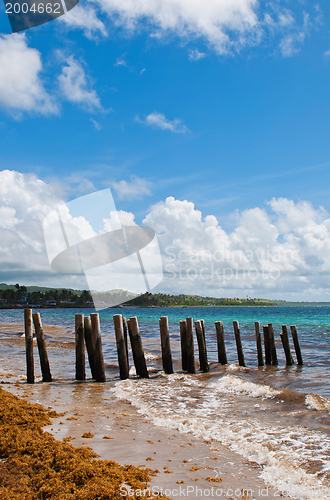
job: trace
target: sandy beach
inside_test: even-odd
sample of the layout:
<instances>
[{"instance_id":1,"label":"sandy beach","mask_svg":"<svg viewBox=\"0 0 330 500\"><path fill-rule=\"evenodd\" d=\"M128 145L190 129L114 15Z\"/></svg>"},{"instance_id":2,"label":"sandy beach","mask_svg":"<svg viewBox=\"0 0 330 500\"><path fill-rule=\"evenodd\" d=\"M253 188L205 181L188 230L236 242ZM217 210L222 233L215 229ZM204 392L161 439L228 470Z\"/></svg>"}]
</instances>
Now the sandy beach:
<instances>
[{"instance_id":1,"label":"sandy beach","mask_svg":"<svg viewBox=\"0 0 330 500\"><path fill-rule=\"evenodd\" d=\"M4 389L32 403L39 403L49 409L66 415L53 419L52 424L44 428L57 439L68 441L75 446L90 446L102 459L113 460L122 465L128 464L155 469L159 471L150 484L150 493L157 497L163 494L170 497L195 499L208 497L232 499L241 498L257 499L262 498L276 498L276 491L266 485L259 477L261 469L258 465L245 461L238 455L216 442L206 442L191 435L187 435L157 427L146 418L138 414L132 405L127 402L117 400L110 391L111 383L100 384L89 381L81 383L69 382L37 383L33 385L19 382L14 374L7 373L0 376L0 382ZM123 498L132 496L132 490L124 487L119 493ZM87 438L82 435L92 436Z\"/></svg>"}]
</instances>

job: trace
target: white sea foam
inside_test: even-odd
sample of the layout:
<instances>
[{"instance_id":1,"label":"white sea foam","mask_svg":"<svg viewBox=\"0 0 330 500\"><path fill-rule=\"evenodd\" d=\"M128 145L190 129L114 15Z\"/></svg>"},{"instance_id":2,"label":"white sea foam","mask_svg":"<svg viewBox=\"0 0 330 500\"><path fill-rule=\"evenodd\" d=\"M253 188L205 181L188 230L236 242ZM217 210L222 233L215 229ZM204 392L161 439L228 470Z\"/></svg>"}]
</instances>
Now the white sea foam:
<instances>
[{"instance_id":1,"label":"white sea foam","mask_svg":"<svg viewBox=\"0 0 330 500\"><path fill-rule=\"evenodd\" d=\"M161 359L161 357L159 355L151 353L145 353L145 359L148 361L159 359Z\"/></svg>"},{"instance_id":2,"label":"white sea foam","mask_svg":"<svg viewBox=\"0 0 330 500\"><path fill-rule=\"evenodd\" d=\"M315 394L308 394L305 399L305 404L306 404L308 408L320 411L325 411L330 412L330 400L327 399L319 395Z\"/></svg>"},{"instance_id":3,"label":"white sea foam","mask_svg":"<svg viewBox=\"0 0 330 500\"><path fill-rule=\"evenodd\" d=\"M129 370L129 375L132 376L136 376L136 371L135 366L132 365Z\"/></svg>"},{"instance_id":4,"label":"white sea foam","mask_svg":"<svg viewBox=\"0 0 330 500\"><path fill-rule=\"evenodd\" d=\"M245 381L238 377L231 375L226 375L217 381L208 385L218 391L225 393L234 394L243 394L248 395L254 397L259 397L263 399L268 398L272 398L281 392L274 389L267 385L259 384L247 381Z\"/></svg>"},{"instance_id":5,"label":"white sea foam","mask_svg":"<svg viewBox=\"0 0 330 500\"><path fill-rule=\"evenodd\" d=\"M283 491L288 496L302 500L329 500L330 496L329 478L330 450L330 441L328 436L322 433L292 426L278 426L264 422L247 412L244 417L237 411L241 402L235 408L232 395L265 398L271 398L278 392L267 386L244 381L231 375L224 377L218 381L205 384L188 375L175 374L154 380L129 380L118 382L112 390L118 398L128 400L137 407L138 412L149 417L155 425L192 434L200 438L219 442L237 452L245 458L258 463L263 467L262 476L267 483ZM318 472L309 472L314 469Z\"/></svg>"}]
</instances>

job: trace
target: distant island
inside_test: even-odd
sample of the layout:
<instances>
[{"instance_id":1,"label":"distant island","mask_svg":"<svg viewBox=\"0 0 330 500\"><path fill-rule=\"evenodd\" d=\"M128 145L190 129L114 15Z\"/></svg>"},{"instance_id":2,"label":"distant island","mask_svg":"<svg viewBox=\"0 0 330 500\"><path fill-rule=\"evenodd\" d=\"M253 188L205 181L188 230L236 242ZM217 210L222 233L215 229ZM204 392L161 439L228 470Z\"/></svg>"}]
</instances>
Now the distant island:
<instances>
[{"instance_id":1,"label":"distant island","mask_svg":"<svg viewBox=\"0 0 330 500\"><path fill-rule=\"evenodd\" d=\"M117 289L106 292L97 292L97 297L106 299L107 295L116 296L116 302L126 307L212 307L235 306L265 306L314 305L330 305L330 302L290 302L282 300L271 300L259 298L220 298L181 294L177 295L158 293L154 294L147 292L139 296L127 291ZM67 308L78 307L93 308L94 306L92 295L88 290L82 290L63 288L54 288L34 286L26 286L17 284L13 285L9 285L5 283L0 283L0 308L21 308L28 307L51 308Z\"/></svg>"}]
</instances>

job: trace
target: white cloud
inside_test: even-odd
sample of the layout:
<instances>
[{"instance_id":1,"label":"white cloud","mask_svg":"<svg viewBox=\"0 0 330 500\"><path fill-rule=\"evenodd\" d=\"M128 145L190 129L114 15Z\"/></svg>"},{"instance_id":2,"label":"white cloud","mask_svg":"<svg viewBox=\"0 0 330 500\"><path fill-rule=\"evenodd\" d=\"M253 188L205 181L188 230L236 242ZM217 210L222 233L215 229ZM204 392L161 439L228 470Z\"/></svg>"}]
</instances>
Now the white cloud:
<instances>
[{"instance_id":1,"label":"white cloud","mask_svg":"<svg viewBox=\"0 0 330 500\"><path fill-rule=\"evenodd\" d=\"M40 180L33 174L23 174L15 171L3 170L0 175L0 282L17 283L28 285L36 285L79 288L86 289L87 285L86 279L80 275L62 275L51 270L45 245L43 222L46 216L56 208L60 209L64 226L69 222L71 231L66 233L70 239L75 238L79 241L94 235L94 231L83 216L71 217L68 213L64 200L57 195L58 186ZM54 256L58 253L55 245L51 250Z\"/></svg>"},{"instance_id":2,"label":"white cloud","mask_svg":"<svg viewBox=\"0 0 330 500\"><path fill-rule=\"evenodd\" d=\"M127 63L123 56L118 58L117 59L115 64L114 62L114 66L116 67L121 66L127 67Z\"/></svg>"},{"instance_id":3,"label":"white cloud","mask_svg":"<svg viewBox=\"0 0 330 500\"><path fill-rule=\"evenodd\" d=\"M291 57L301 51L300 46L304 41L306 36L307 35L303 32L299 32L301 33L287 35L287 36L282 39L280 43L280 49L283 56L284 57Z\"/></svg>"},{"instance_id":4,"label":"white cloud","mask_svg":"<svg viewBox=\"0 0 330 500\"><path fill-rule=\"evenodd\" d=\"M42 224L43 218L62 201L54 193L53 187L38 179L35 175L23 174L14 171L4 170L0 172L0 204L1 220L0 239L1 255L0 259L2 275L7 272L15 273L20 272L43 272L47 274L50 270L45 251Z\"/></svg>"},{"instance_id":5,"label":"white cloud","mask_svg":"<svg viewBox=\"0 0 330 500\"><path fill-rule=\"evenodd\" d=\"M46 115L58 113L57 106L47 92L41 79L42 65L41 57L39 51L28 46L25 34L13 34L8 36L0 36L0 105L9 111L15 117L19 118L22 112L37 113Z\"/></svg>"},{"instance_id":6,"label":"white cloud","mask_svg":"<svg viewBox=\"0 0 330 500\"><path fill-rule=\"evenodd\" d=\"M146 26L146 21L153 27L163 33L172 32L182 37L203 37L221 53L228 52L233 44L239 45L249 43L248 38L254 38L255 32L260 30L257 14L258 0L198 0L192 1L184 0L97 0L98 5L119 25L131 30Z\"/></svg>"},{"instance_id":7,"label":"white cloud","mask_svg":"<svg viewBox=\"0 0 330 500\"><path fill-rule=\"evenodd\" d=\"M330 300L330 215L323 209L314 209L308 201L296 203L282 198L269 201L270 213L258 207L244 211L238 215L237 228L229 234L223 230L213 215L203 217L201 212L195 209L193 202L179 201L170 196L165 202L160 202L153 206L143 222L157 231L163 255L164 270L166 277L162 284L162 288L170 292L222 296L245 296L310 300Z\"/></svg>"},{"instance_id":8,"label":"white cloud","mask_svg":"<svg viewBox=\"0 0 330 500\"><path fill-rule=\"evenodd\" d=\"M97 121L92 118L90 118L90 120L96 130L101 130L102 128L102 127Z\"/></svg>"},{"instance_id":9,"label":"white cloud","mask_svg":"<svg viewBox=\"0 0 330 500\"><path fill-rule=\"evenodd\" d=\"M62 193L65 193L66 197L79 196L90 193L97 190L96 189L92 181L91 181L83 175L76 173L72 173L63 179L64 183L61 184L60 187Z\"/></svg>"},{"instance_id":10,"label":"white cloud","mask_svg":"<svg viewBox=\"0 0 330 500\"><path fill-rule=\"evenodd\" d=\"M239 51L244 47L249 47L263 43L268 44L280 37L281 43L280 49L285 57L291 56L299 50L298 48L306 36L305 21L300 22L301 16L308 17L306 11L308 6L304 5L304 10L299 9L294 12L283 5L288 2L262 2L258 0L93 0L100 9L107 14L114 24L122 28L128 33L136 31L147 31L151 37L158 38L167 37L171 34L179 37L185 42L199 38L205 42L219 54L231 54ZM313 5L309 8L313 26L318 26L322 20L322 14L318 6Z\"/></svg>"},{"instance_id":11,"label":"white cloud","mask_svg":"<svg viewBox=\"0 0 330 500\"><path fill-rule=\"evenodd\" d=\"M109 232L113 230L117 227L117 222L119 217L119 219L121 226L135 226L136 224L134 220L134 214L130 212L119 210L120 211L112 212L110 214L110 218L108 219L103 219L104 225L104 230Z\"/></svg>"},{"instance_id":12,"label":"white cloud","mask_svg":"<svg viewBox=\"0 0 330 500\"><path fill-rule=\"evenodd\" d=\"M83 29L84 33L87 38L93 38L96 34L107 35L107 31L102 21L98 19L96 13L94 9L90 7L84 7L78 4L74 9L68 12L63 16L59 19L71 28L79 28Z\"/></svg>"},{"instance_id":13,"label":"white cloud","mask_svg":"<svg viewBox=\"0 0 330 500\"><path fill-rule=\"evenodd\" d=\"M168 130L175 133L186 133L189 129L184 125L180 119L175 119L171 121L167 119L163 113L157 112L153 112L147 116L143 119L136 117L136 121L137 121L153 128L158 128L164 130Z\"/></svg>"},{"instance_id":14,"label":"white cloud","mask_svg":"<svg viewBox=\"0 0 330 500\"><path fill-rule=\"evenodd\" d=\"M282 22L281 24L286 27L287 25L291 28L287 34L283 37L280 43L280 49L283 57L291 57L301 51L301 46L304 42L311 26L309 16L305 11L303 18L304 18L303 23L301 27L295 25L294 21L292 17L288 15L285 17L288 18L287 23Z\"/></svg>"},{"instance_id":15,"label":"white cloud","mask_svg":"<svg viewBox=\"0 0 330 500\"><path fill-rule=\"evenodd\" d=\"M201 295L230 296L245 296L302 300L330 300L330 216L323 208L315 208L307 201L296 202L283 198L271 199L265 208L256 207L238 213L236 227L231 233L224 230L214 215L204 216L191 202L170 197L151 207L143 222L157 232L163 259L165 277L159 289L171 293L191 293ZM57 206L65 203L57 195L54 186L44 182L35 176L12 171L5 170L0 172L0 281L53 286L69 286L86 288L86 283L78 277L58 275L50 270L45 247L42 223L45 216ZM120 181L116 186L123 196L132 199L147 187L143 179L132 179L132 182ZM109 219L104 219L104 230L111 229L118 219L124 225L135 225L134 216L131 212L120 211L109 215ZM83 217L76 217L74 223L78 233L86 237L94 234Z\"/></svg>"},{"instance_id":16,"label":"white cloud","mask_svg":"<svg viewBox=\"0 0 330 500\"><path fill-rule=\"evenodd\" d=\"M145 179L134 176L132 176L130 182L123 180L116 182L111 183L112 188L116 191L117 195L120 199L125 199L129 200L140 199L146 196L151 195L150 187L150 183Z\"/></svg>"},{"instance_id":17,"label":"white cloud","mask_svg":"<svg viewBox=\"0 0 330 500\"><path fill-rule=\"evenodd\" d=\"M292 13L287 9L283 9L278 15L278 23L282 26L291 26L295 24L295 20Z\"/></svg>"},{"instance_id":18,"label":"white cloud","mask_svg":"<svg viewBox=\"0 0 330 500\"><path fill-rule=\"evenodd\" d=\"M91 88L91 84L88 80L83 67L79 62L75 60L73 56L69 56L66 60L66 65L62 67L62 72L58 78L60 89L62 93L62 97L66 98L70 102L75 103L85 108L91 112L102 108L99 98L95 90Z\"/></svg>"},{"instance_id":19,"label":"white cloud","mask_svg":"<svg viewBox=\"0 0 330 500\"><path fill-rule=\"evenodd\" d=\"M188 55L190 61L197 61L205 57L205 53L199 52L198 49L190 49Z\"/></svg>"}]
</instances>

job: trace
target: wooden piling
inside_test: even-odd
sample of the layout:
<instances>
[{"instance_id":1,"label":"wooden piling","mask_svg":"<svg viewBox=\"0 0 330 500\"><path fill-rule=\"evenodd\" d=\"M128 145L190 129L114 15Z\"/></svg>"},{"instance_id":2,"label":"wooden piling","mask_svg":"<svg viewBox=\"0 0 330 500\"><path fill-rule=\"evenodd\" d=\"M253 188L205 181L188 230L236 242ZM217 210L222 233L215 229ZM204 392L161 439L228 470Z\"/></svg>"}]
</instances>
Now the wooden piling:
<instances>
[{"instance_id":1,"label":"wooden piling","mask_svg":"<svg viewBox=\"0 0 330 500\"><path fill-rule=\"evenodd\" d=\"M233 324L234 330L238 356L239 366L245 367L246 366L244 358L243 350L241 340L239 325L238 321L233 321Z\"/></svg>"},{"instance_id":2,"label":"wooden piling","mask_svg":"<svg viewBox=\"0 0 330 500\"><path fill-rule=\"evenodd\" d=\"M303 361L301 353L300 346L297 333L296 327L295 325L291 325L290 328L294 345L295 350L297 359L297 363L300 367L301 366L303 365Z\"/></svg>"},{"instance_id":3,"label":"wooden piling","mask_svg":"<svg viewBox=\"0 0 330 500\"><path fill-rule=\"evenodd\" d=\"M194 350L193 329L193 319L191 318L186 318L186 327L187 349L187 369L188 373L194 374L195 372Z\"/></svg>"},{"instance_id":4,"label":"wooden piling","mask_svg":"<svg viewBox=\"0 0 330 500\"><path fill-rule=\"evenodd\" d=\"M268 324L269 337L271 354L272 361L272 365L274 366L278 366L277 352L276 349L274 334L272 322Z\"/></svg>"},{"instance_id":5,"label":"wooden piling","mask_svg":"<svg viewBox=\"0 0 330 500\"><path fill-rule=\"evenodd\" d=\"M267 365L271 365L272 361L271 350L270 345L269 334L269 330L267 325L264 325L263 328L264 341L265 355L265 364Z\"/></svg>"},{"instance_id":6,"label":"wooden piling","mask_svg":"<svg viewBox=\"0 0 330 500\"><path fill-rule=\"evenodd\" d=\"M282 331L280 334L281 339L286 358L286 364L287 366L291 366L294 364L290 349L289 341L288 336L287 327L286 325L282 325Z\"/></svg>"},{"instance_id":7,"label":"wooden piling","mask_svg":"<svg viewBox=\"0 0 330 500\"><path fill-rule=\"evenodd\" d=\"M33 317L34 326L36 334L38 349L43 382L51 382L52 380L49 363L46 346L40 315L39 313L35 313L31 316Z\"/></svg>"},{"instance_id":8,"label":"wooden piling","mask_svg":"<svg viewBox=\"0 0 330 500\"><path fill-rule=\"evenodd\" d=\"M205 345L206 345L205 329L205 323L203 319L200 320L201 323L202 331L204 339Z\"/></svg>"},{"instance_id":9,"label":"wooden piling","mask_svg":"<svg viewBox=\"0 0 330 500\"><path fill-rule=\"evenodd\" d=\"M128 323L130 340L132 349L133 357L137 375L142 378L149 378L143 349L142 342L139 329L137 317L130 318Z\"/></svg>"},{"instance_id":10,"label":"wooden piling","mask_svg":"<svg viewBox=\"0 0 330 500\"><path fill-rule=\"evenodd\" d=\"M85 372L85 357L84 334L84 314L75 314L75 340L76 362L76 380L85 380L86 377Z\"/></svg>"},{"instance_id":11,"label":"wooden piling","mask_svg":"<svg viewBox=\"0 0 330 500\"><path fill-rule=\"evenodd\" d=\"M180 320L180 334L181 348L182 366L182 370L187 372L188 368L187 347L187 330L186 321L184 320Z\"/></svg>"},{"instance_id":12,"label":"wooden piling","mask_svg":"<svg viewBox=\"0 0 330 500\"><path fill-rule=\"evenodd\" d=\"M123 319L121 313L113 316L117 348L120 377L123 380L129 378L129 371L127 361L127 353L126 349L124 332L123 323Z\"/></svg>"},{"instance_id":13,"label":"wooden piling","mask_svg":"<svg viewBox=\"0 0 330 500\"><path fill-rule=\"evenodd\" d=\"M173 368L171 352L169 332L168 317L162 316L159 321L161 341L162 359L163 367L165 374L173 374Z\"/></svg>"},{"instance_id":14,"label":"wooden piling","mask_svg":"<svg viewBox=\"0 0 330 500\"><path fill-rule=\"evenodd\" d=\"M99 314L97 313L91 313L90 315L91 319L92 337L95 343L94 348L94 357L95 379L98 382L105 382L106 380L103 355L102 346L101 333L100 329Z\"/></svg>"},{"instance_id":15,"label":"wooden piling","mask_svg":"<svg viewBox=\"0 0 330 500\"><path fill-rule=\"evenodd\" d=\"M220 364L225 365L227 364L227 359L225 345L224 339L224 335L223 322L218 320L215 324L217 338L218 356L218 360Z\"/></svg>"},{"instance_id":16,"label":"wooden piling","mask_svg":"<svg viewBox=\"0 0 330 500\"><path fill-rule=\"evenodd\" d=\"M127 321L125 316L122 317L123 328L125 344L127 360L127 365L129 370L129 363L128 346L128 334L127 325Z\"/></svg>"},{"instance_id":17,"label":"wooden piling","mask_svg":"<svg viewBox=\"0 0 330 500\"><path fill-rule=\"evenodd\" d=\"M207 354L204 335L201 320L195 322L195 327L196 333L199 352L200 370L204 373L208 372L209 371L209 367L207 359Z\"/></svg>"},{"instance_id":18,"label":"wooden piling","mask_svg":"<svg viewBox=\"0 0 330 500\"><path fill-rule=\"evenodd\" d=\"M255 326L256 342L257 348L258 362L258 366L260 367L264 366L264 362L262 349L262 345L260 328L260 324L259 322L255 322Z\"/></svg>"},{"instance_id":19,"label":"wooden piling","mask_svg":"<svg viewBox=\"0 0 330 500\"><path fill-rule=\"evenodd\" d=\"M96 378L95 371L95 343L93 339L92 334L91 320L89 316L85 316L87 317L84 317L84 335L86 347L87 350L89 363L92 377L94 379Z\"/></svg>"},{"instance_id":20,"label":"wooden piling","mask_svg":"<svg viewBox=\"0 0 330 500\"><path fill-rule=\"evenodd\" d=\"M33 346L33 341L32 318L32 309L25 308L24 311L25 336L26 360L27 383L34 384L34 369Z\"/></svg>"}]
</instances>

